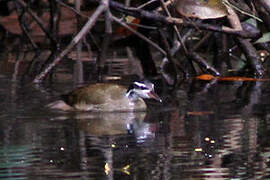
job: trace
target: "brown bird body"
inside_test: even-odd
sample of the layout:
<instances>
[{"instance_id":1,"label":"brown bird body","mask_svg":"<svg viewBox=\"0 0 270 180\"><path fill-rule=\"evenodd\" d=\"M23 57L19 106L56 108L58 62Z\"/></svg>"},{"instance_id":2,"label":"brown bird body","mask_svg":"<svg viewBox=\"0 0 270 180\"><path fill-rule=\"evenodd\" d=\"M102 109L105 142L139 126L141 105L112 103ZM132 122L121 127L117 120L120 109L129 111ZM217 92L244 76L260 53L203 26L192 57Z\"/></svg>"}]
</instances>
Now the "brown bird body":
<instances>
[{"instance_id":1,"label":"brown bird body","mask_svg":"<svg viewBox=\"0 0 270 180\"><path fill-rule=\"evenodd\" d=\"M145 102L141 98L133 102L129 100L129 98L125 95L127 91L127 88L121 85L109 83L98 83L78 88L73 91L68 95L67 104L73 107L78 110L89 111L124 111L141 110L145 110L146 106Z\"/></svg>"},{"instance_id":2,"label":"brown bird body","mask_svg":"<svg viewBox=\"0 0 270 180\"><path fill-rule=\"evenodd\" d=\"M147 107L143 99L155 99L161 102L161 100L158 96L154 91L154 85L149 82L139 83L141 82L134 82L128 89L124 86L116 84L110 83L100 83L92 84L78 88L67 94L63 96L65 100L60 100L52 103L48 105L49 108L56 109L65 110L94 111L103 111L107 112L118 111L145 111Z\"/></svg>"}]
</instances>

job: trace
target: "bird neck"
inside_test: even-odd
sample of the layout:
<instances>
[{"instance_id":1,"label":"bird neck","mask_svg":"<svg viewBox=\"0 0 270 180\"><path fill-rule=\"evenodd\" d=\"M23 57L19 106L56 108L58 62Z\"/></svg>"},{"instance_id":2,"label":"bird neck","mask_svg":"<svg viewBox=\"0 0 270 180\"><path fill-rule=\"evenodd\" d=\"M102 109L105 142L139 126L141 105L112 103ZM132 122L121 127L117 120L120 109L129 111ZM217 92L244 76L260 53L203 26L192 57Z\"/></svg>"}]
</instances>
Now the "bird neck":
<instances>
[{"instance_id":1,"label":"bird neck","mask_svg":"<svg viewBox=\"0 0 270 180\"><path fill-rule=\"evenodd\" d=\"M132 90L128 91L126 94L126 98L127 96L129 100L133 102L137 101L141 98Z\"/></svg>"}]
</instances>

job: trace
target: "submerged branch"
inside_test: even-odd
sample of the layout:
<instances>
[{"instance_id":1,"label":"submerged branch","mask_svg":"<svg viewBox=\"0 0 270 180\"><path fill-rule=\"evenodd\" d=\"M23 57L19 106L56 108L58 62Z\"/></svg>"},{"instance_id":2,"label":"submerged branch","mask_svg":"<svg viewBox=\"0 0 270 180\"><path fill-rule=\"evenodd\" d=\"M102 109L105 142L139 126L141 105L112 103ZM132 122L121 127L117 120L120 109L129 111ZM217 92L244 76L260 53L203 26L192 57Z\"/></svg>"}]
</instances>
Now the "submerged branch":
<instances>
[{"instance_id":1,"label":"submerged branch","mask_svg":"<svg viewBox=\"0 0 270 180\"><path fill-rule=\"evenodd\" d=\"M46 28L45 25L39 17L29 8L28 7L26 3L22 0L16 0L16 2L17 2L24 8L26 12L28 12L40 27L49 39L55 44L57 44L55 39Z\"/></svg>"},{"instance_id":2,"label":"submerged branch","mask_svg":"<svg viewBox=\"0 0 270 180\"><path fill-rule=\"evenodd\" d=\"M103 13L106 8L106 5L103 3L102 2L99 6L89 19L88 21L81 30L73 39L71 42L64 51L63 51L55 58L53 62L48 65L39 75L37 75L33 81L33 83L40 83L50 72L62 59L65 56L72 50L75 46L88 32L94 25L96 22L99 16Z\"/></svg>"}]
</instances>

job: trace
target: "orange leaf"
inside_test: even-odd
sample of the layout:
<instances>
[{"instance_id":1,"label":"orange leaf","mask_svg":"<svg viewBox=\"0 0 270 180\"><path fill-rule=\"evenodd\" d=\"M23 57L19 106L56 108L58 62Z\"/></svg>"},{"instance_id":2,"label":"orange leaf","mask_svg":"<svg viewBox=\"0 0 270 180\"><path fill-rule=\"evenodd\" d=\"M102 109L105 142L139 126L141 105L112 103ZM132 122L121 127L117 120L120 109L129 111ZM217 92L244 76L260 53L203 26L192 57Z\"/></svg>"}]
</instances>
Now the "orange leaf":
<instances>
[{"instance_id":1,"label":"orange leaf","mask_svg":"<svg viewBox=\"0 0 270 180\"><path fill-rule=\"evenodd\" d=\"M119 27L116 32L117 34L121 35L128 36L132 34L133 34L133 33L124 27ZM140 23L140 19L135 18L130 20L133 24L138 24ZM130 25L131 28L135 30L137 30L138 26L134 25ZM128 19L127 21L129 21Z\"/></svg>"},{"instance_id":2,"label":"orange leaf","mask_svg":"<svg viewBox=\"0 0 270 180\"><path fill-rule=\"evenodd\" d=\"M259 79L247 77L234 76L224 77L216 77L212 75L208 74L203 74L196 77L196 79L197 79L209 81L216 79L219 81L270 81L270 79Z\"/></svg>"},{"instance_id":3,"label":"orange leaf","mask_svg":"<svg viewBox=\"0 0 270 180\"><path fill-rule=\"evenodd\" d=\"M207 74L203 74L198 76L195 78L202 80L207 80L207 81L215 79L217 77L212 76L214 75Z\"/></svg>"}]
</instances>

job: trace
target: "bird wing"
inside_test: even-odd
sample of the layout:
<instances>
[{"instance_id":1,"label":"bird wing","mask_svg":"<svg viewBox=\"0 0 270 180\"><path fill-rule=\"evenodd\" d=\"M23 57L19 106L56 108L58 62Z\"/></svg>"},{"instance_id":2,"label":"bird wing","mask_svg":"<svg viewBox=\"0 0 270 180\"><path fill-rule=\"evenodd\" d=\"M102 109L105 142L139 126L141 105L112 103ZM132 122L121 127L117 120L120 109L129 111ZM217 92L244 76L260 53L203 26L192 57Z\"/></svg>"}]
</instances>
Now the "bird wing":
<instances>
[{"instance_id":1,"label":"bird wing","mask_svg":"<svg viewBox=\"0 0 270 180\"><path fill-rule=\"evenodd\" d=\"M68 104L72 105L84 103L87 104L91 104L95 105L102 104L106 103L107 101L116 100L123 98L126 88L123 86L115 84L102 83L98 83L96 84L89 85L82 87L78 88L71 92L68 97Z\"/></svg>"}]
</instances>

